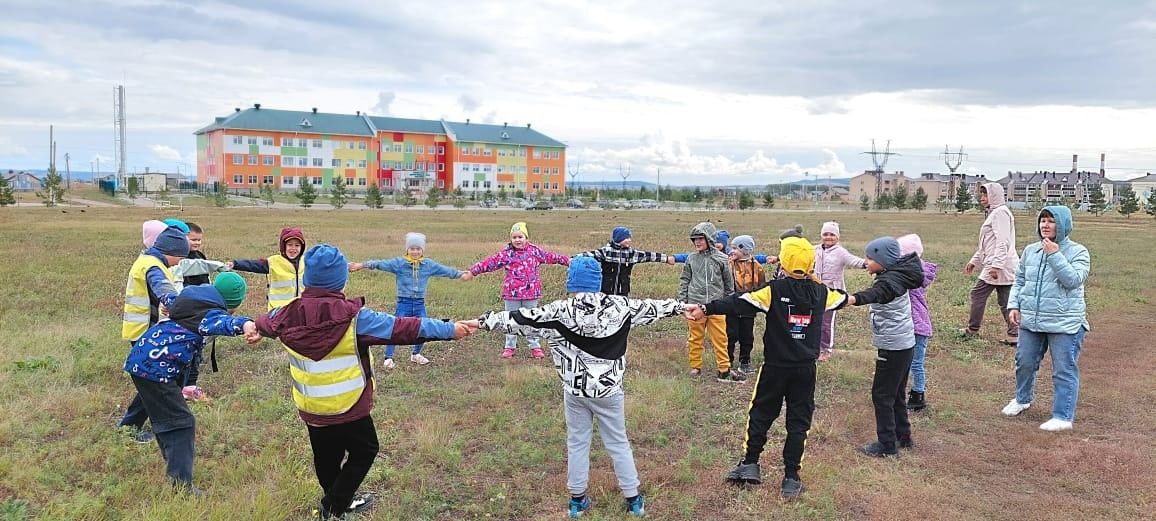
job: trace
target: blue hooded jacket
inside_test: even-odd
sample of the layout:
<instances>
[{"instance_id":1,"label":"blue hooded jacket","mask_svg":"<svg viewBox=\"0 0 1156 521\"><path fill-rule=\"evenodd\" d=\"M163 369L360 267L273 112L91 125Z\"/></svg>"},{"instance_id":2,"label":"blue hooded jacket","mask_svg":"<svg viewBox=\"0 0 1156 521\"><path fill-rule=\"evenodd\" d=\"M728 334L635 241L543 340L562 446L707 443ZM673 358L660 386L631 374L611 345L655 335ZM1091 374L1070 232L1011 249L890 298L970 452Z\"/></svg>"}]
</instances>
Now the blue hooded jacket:
<instances>
[{"instance_id":1,"label":"blue hooded jacket","mask_svg":"<svg viewBox=\"0 0 1156 521\"><path fill-rule=\"evenodd\" d=\"M1076 334L1081 328L1090 329L1086 316L1086 304L1084 298L1084 283L1090 273L1090 256L1087 248L1069 238L1073 225L1071 210L1064 206L1047 206L1041 211L1037 221L1037 234L1041 237L1038 224L1045 212L1052 214L1056 224L1056 242L1059 246L1059 252L1051 254L1044 253L1042 240L1028 245L1024 248L1009 297L1008 309L1019 309L1021 315L1021 328L1038 333L1053 333Z\"/></svg>"}]
</instances>

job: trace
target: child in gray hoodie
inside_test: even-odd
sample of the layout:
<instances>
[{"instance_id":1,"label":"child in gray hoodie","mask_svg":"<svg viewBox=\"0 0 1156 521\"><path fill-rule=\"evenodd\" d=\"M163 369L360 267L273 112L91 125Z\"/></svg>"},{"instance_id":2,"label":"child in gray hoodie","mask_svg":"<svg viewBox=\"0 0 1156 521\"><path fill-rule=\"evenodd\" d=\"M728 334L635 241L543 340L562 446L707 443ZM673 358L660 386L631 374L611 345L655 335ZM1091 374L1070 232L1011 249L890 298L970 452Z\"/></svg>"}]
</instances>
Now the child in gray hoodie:
<instances>
[{"instance_id":1,"label":"child in gray hoodie","mask_svg":"<svg viewBox=\"0 0 1156 521\"><path fill-rule=\"evenodd\" d=\"M689 237L695 247L695 252L688 255L681 274L678 298L680 302L704 305L733 293L735 289L734 280L728 256L714 247L717 230L711 222L701 222L692 229ZM731 361L727 352L726 319L724 315L711 315L698 320L688 320L688 353L691 377L701 376L702 358L705 338L708 334L715 354L719 381L728 382L744 381L746 377L741 372L731 369Z\"/></svg>"},{"instance_id":2,"label":"child in gray hoodie","mask_svg":"<svg viewBox=\"0 0 1156 521\"><path fill-rule=\"evenodd\" d=\"M898 447L910 448L914 447L905 401L905 390L915 343L915 335L909 291L922 286L923 276L921 261L915 253L900 256L900 247L896 239L882 236L868 243L865 249L867 271L876 276L872 286L851 296L848 302L853 305L870 304L870 319L873 346L877 348L876 366L873 379L872 392L877 428L877 440L860 448L864 454L875 457L896 456Z\"/></svg>"}]
</instances>

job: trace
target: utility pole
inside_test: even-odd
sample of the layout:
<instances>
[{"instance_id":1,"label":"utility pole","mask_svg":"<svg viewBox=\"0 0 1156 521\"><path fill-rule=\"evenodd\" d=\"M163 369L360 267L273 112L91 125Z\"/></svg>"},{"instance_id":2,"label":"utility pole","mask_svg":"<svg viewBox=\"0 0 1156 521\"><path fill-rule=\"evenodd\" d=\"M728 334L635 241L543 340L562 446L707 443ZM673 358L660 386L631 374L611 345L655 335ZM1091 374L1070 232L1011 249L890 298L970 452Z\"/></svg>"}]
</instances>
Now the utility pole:
<instances>
[{"instance_id":1,"label":"utility pole","mask_svg":"<svg viewBox=\"0 0 1156 521\"><path fill-rule=\"evenodd\" d=\"M571 192L572 196L577 188L576 183L576 178L580 173L581 165L580 161L575 161L573 165L568 169L571 180Z\"/></svg>"},{"instance_id":2,"label":"utility pole","mask_svg":"<svg viewBox=\"0 0 1156 521\"><path fill-rule=\"evenodd\" d=\"M941 156L943 157L945 164L949 170L949 192L946 198L951 199L955 197L955 192L957 189L957 182L962 182L962 175L956 174L957 170L968 155L963 152L963 146L961 145L958 152L953 153L949 152L949 148L945 144L945 149Z\"/></svg>"},{"instance_id":3,"label":"utility pole","mask_svg":"<svg viewBox=\"0 0 1156 521\"><path fill-rule=\"evenodd\" d=\"M887 141L884 152L878 152L876 148L875 140L872 139L871 151L860 153L871 155L874 166L874 172L876 181L875 192L876 199L880 196L882 185L881 179L886 165L891 155L902 155L897 153L893 153L889 151L890 144L890 140Z\"/></svg>"},{"instance_id":4,"label":"utility pole","mask_svg":"<svg viewBox=\"0 0 1156 521\"><path fill-rule=\"evenodd\" d=\"M625 198L626 190L625 185L626 179L631 175L630 169L630 165L625 165L625 169L621 164L619 169L619 174L622 179L622 197Z\"/></svg>"},{"instance_id":5,"label":"utility pole","mask_svg":"<svg viewBox=\"0 0 1156 521\"><path fill-rule=\"evenodd\" d=\"M66 163L66 176L67 174L66 183L66 188L71 189L70 161L70 156L68 152L64 156Z\"/></svg>"},{"instance_id":6,"label":"utility pole","mask_svg":"<svg viewBox=\"0 0 1156 521\"><path fill-rule=\"evenodd\" d=\"M661 196L661 171L660 167L656 167L657 178L656 191L656 199L660 206L662 201Z\"/></svg>"}]
</instances>

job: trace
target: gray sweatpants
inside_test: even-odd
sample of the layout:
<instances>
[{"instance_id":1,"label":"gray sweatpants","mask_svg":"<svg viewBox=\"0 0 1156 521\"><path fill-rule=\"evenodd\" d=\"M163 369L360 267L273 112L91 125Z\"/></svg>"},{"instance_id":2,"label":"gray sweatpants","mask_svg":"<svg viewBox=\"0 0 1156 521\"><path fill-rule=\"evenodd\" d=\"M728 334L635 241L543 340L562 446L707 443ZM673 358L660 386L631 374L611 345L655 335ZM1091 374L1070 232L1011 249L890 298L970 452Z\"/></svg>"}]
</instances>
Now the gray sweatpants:
<instances>
[{"instance_id":1,"label":"gray sweatpants","mask_svg":"<svg viewBox=\"0 0 1156 521\"><path fill-rule=\"evenodd\" d=\"M505 311L512 311L524 308L534 308L538 307L538 299L532 300L504 300L505 307ZM518 335L508 334L505 337L505 343L504 347L507 349L516 349ZM540 348L540 343L538 335L527 335L527 343L531 349Z\"/></svg>"},{"instance_id":2,"label":"gray sweatpants","mask_svg":"<svg viewBox=\"0 0 1156 521\"><path fill-rule=\"evenodd\" d=\"M597 420L600 436L604 446L612 461L617 478L624 497L632 497L638 495L640 483L625 425L624 394L601 398L578 397L564 392L565 421L567 426L568 472L567 486L571 495L586 494L589 477L589 457L593 434L593 421Z\"/></svg>"}]
</instances>

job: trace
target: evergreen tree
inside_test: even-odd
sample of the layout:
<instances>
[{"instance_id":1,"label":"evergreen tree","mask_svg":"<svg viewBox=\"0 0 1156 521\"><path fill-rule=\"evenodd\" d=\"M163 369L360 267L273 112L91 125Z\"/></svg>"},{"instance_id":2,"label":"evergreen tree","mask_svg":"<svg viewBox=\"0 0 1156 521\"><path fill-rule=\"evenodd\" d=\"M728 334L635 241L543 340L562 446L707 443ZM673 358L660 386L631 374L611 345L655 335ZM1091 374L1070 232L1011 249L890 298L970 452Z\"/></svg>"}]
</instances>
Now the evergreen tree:
<instances>
[{"instance_id":1,"label":"evergreen tree","mask_svg":"<svg viewBox=\"0 0 1156 521\"><path fill-rule=\"evenodd\" d=\"M411 207L417 203L416 198L406 189L399 193L396 197L400 197L400 201L403 206L407 208Z\"/></svg>"},{"instance_id":2,"label":"evergreen tree","mask_svg":"<svg viewBox=\"0 0 1156 521\"><path fill-rule=\"evenodd\" d=\"M383 204L383 199L381 191L376 183L371 183L367 189L365 200L365 205L370 208L382 208Z\"/></svg>"},{"instance_id":3,"label":"evergreen tree","mask_svg":"<svg viewBox=\"0 0 1156 521\"><path fill-rule=\"evenodd\" d=\"M62 185L63 181L62 177L57 173L54 168L50 168L43 182L43 192L36 192L36 195L42 199L45 206L52 207L64 200L65 189Z\"/></svg>"},{"instance_id":4,"label":"evergreen tree","mask_svg":"<svg viewBox=\"0 0 1156 521\"><path fill-rule=\"evenodd\" d=\"M907 209L908 205L908 193L906 185L899 185L895 190L891 198L892 205L899 210Z\"/></svg>"},{"instance_id":5,"label":"evergreen tree","mask_svg":"<svg viewBox=\"0 0 1156 521\"><path fill-rule=\"evenodd\" d=\"M431 188L428 192L427 197L424 203L428 207L432 209L437 207L440 203L440 196L438 188Z\"/></svg>"},{"instance_id":6,"label":"evergreen tree","mask_svg":"<svg viewBox=\"0 0 1156 521\"><path fill-rule=\"evenodd\" d=\"M9 205L15 205L16 201L14 192L13 183L9 182L7 178L0 174L0 208Z\"/></svg>"},{"instance_id":7,"label":"evergreen tree","mask_svg":"<svg viewBox=\"0 0 1156 521\"><path fill-rule=\"evenodd\" d=\"M318 196L317 192L312 183L307 181L299 184L298 188L295 194L295 196L299 201L302 207L308 208L312 206Z\"/></svg>"},{"instance_id":8,"label":"evergreen tree","mask_svg":"<svg viewBox=\"0 0 1156 521\"><path fill-rule=\"evenodd\" d=\"M936 207L938 211L945 213L952 208L952 201L945 197L942 197L936 201Z\"/></svg>"},{"instance_id":9,"label":"evergreen tree","mask_svg":"<svg viewBox=\"0 0 1156 521\"><path fill-rule=\"evenodd\" d=\"M335 208L339 209L343 207L348 200L349 196L346 184L343 177L337 176L333 178L333 186L330 191L330 204Z\"/></svg>"},{"instance_id":10,"label":"evergreen tree","mask_svg":"<svg viewBox=\"0 0 1156 521\"><path fill-rule=\"evenodd\" d=\"M272 184L265 183L261 185L259 193L261 198L268 206L272 206L275 202L275 192Z\"/></svg>"},{"instance_id":11,"label":"evergreen tree","mask_svg":"<svg viewBox=\"0 0 1156 521\"><path fill-rule=\"evenodd\" d=\"M526 198L525 197L525 194L523 190L519 189L515 190L513 197L515 198L522 199Z\"/></svg>"},{"instance_id":12,"label":"evergreen tree","mask_svg":"<svg viewBox=\"0 0 1156 521\"><path fill-rule=\"evenodd\" d=\"M1134 191L1130 184L1125 184L1120 187L1118 212L1126 217L1130 218L1130 215L1138 211L1139 209L1139 202Z\"/></svg>"},{"instance_id":13,"label":"evergreen tree","mask_svg":"<svg viewBox=\"0 0 1156 521\"><path fill-rule=\"evenodd\" d=\"M888 209L892 207L893 203L891 195L887 192L882 192L879 196L875 201L874 205L876 210L884 210Z\"/></svg>"},{"instance_id":14,"label":"evergreen tree","mask_svg":"<svg viewBox=\"0 0 1156 521\"><path fill-rule=\"evenodd\" d=\"M763 206L768 209L773 209L775 205L775 198L774 194L770 189L770 185L768 185L766 190L763 195Z\"/></svg>"},{"instance_id":15,"label":"evergreen tree","mask_svg":"<svg viewBox=\"0 0 1156 521\"><path fill-rule=\"evenodd\" d=\"M927 207L928 195L921 185L917 189L911 201L911 207L916 210L921 212Z\"/></svg>"},{"instance_id":16,"label":"evergreen tree","mask_svg":"<svg viewBox=\"0 0 1156 521\"><path fill-rule=\"evenodd\" d=\"M871 202L869 197L864 193L859 197L860 209L862 211L869 211L871 206Z\"/></svg>"},{"instance_id":17,"label":"evergreen tree","mask_svg":"<svg viewBox=\"0 0 1156 521\"><path fill-rule=\"evenodd\" d=\"M755 201L752 193L748 190L744 189L739 193L738 208L741 210L745 210L753 208L755 205Z\"/></svg>"},{"instance_id":18,"label":"evergreen tree","mask_svg":"<svg viewBox=\"0 0 1156 521\"><path fill-rule=\"evenodd\" d=\"M504 203L508 199L509 195L504 186L501 186L498 192L498 200Z\"/></svg>"},{"instance_id":19,"label":"evergreen tree","mask_svg":"<svg viewBox=\"0 0 1156 521\"><path fill-rule=\"evenodd\" d=\"M1089 198L1089 210L1095 215L1101 215L1106 209L1106 199L1101 185L1095 185L1092 189Z\"/></svg>"},{"instance_id":20,"label":"evergreen tree","mask_svg":"<svg viewBox=\"0 0 1156 521\"><path fill-rule=\"evenodd\" d=\"M956 191L955 198L955 208L958 213L962 213L967 211L973 207L973 202L972 195L965 183L961 183Z\"/></svg>"},{"instance_id":21,"label":"evergreen tree","mask_svg":"<svg viewBox=\"0 0 1156 521\"><path fill-rule=\"evenodd\" d=\"M213 205L216 207L223 208L228 205L227 189L224 183L216 183L214 192L212 198Z\"/></svg>"},{"instance_id":22,"label":"evergreen tree","mask_svg":"<svg viewBox=\"0 0 1156 521\"><path fill-rule=\"evenodd\" d=\"M1156 189L1152 189L1149 193L1147 200L1147 204L1146 213L1156 218Z\"/></svg>"},{"instance_id":23,"label":"evergreen tree","mask_svg":"<svg viewBox=\"0 0 1156 521\"><path fill-rule=\"evenodd\" d=\"M137 177L129 177L127 181L126 188L127 195L131 199L135 199L140 191L139 181Z\"/></svg>"}]
</instances>

